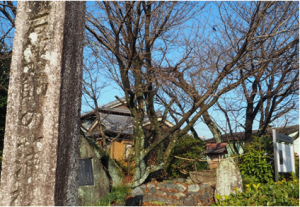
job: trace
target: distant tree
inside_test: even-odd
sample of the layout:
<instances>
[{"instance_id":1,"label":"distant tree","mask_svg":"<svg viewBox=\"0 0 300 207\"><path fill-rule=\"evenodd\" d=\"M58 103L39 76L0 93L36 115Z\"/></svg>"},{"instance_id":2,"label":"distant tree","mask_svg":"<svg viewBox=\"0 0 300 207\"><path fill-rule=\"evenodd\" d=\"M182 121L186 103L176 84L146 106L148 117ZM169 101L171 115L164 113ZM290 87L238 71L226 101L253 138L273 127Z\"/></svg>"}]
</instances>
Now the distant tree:
<instances>
[{"instance_id":1,"label":"distant tree","mask_svg":"<svg viewBox=\"0 0 300 207\"><path fill-rule=\"evenodd\" d=\"M258 134L260 136L264 134L268 126L289 113L298 109L299 93L299 21L299 2L278 2L273 4L268 4L268 11L266 15L258 21L258 28L253 39L255 43L249 48L247 52L237 63L239 73L236 77L232 76L228 81L232 81L238 77L242 77L250 71L257 71L250 76L244 79L240 85L233 91L218 100L218 104L214 107L224 113L227 125L225 132L229 133L233 133L237 126L244 129L246 139L250 139L252 135L253 124L256 119L259 123ZM257 2L253 2L246 4L239 2L223 2L218 4L221 19L223 23L217 27L221 35L219 41L228 42L233 51L238 51L240 39L248 30L246 25L251 23L252 19L251 12L259 10L265 3ZM207 114L202 117L208 125L215 137L220 137L221 133L220 125ZM231 52L227 55L230 59Z\"/></svg>"}]
</instances>

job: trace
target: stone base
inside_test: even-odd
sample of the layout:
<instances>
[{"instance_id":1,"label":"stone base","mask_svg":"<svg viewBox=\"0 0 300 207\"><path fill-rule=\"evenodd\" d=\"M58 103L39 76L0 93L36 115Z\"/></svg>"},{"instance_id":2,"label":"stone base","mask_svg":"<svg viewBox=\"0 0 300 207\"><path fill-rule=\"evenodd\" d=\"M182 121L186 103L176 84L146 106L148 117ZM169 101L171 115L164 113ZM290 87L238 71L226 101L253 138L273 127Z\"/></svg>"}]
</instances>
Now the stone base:
<instances>
[{"instance_id":1,"label":"stone base","mask_svg":"<svg viewBox=\"0 0 300 207\"><path fill-rule=\"evenodd\" d=\"M204 184L190 184L187 180L182 178L181 179L170 180L162 182L151 182L140 186L135 188L132 192L132 200L136 200L138 199L140 203L148 202L152 203L158 202L163 205L189 206L207 206L214 203L213 198L213 189L210 185ZM182 181L184 182L177 182Z\"/></svg>"}]
</instances>

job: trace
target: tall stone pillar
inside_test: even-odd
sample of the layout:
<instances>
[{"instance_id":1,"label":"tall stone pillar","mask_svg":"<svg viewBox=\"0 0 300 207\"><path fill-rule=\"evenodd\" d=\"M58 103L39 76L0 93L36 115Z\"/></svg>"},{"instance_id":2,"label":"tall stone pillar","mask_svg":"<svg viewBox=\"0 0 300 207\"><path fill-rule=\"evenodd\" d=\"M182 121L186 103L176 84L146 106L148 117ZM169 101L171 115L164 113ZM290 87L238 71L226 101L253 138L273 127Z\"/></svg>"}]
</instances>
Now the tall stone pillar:
<instances>
[{"instance_id":1,"label":"tall stone pillar","mask_svg":"<svg viewBox=\"0 0 300 207\"><path fill-rule=\"evenodd\" d=\"M51 2L18 2L14 43L9 86L3 158L0 192L0 205L41 206L52 205L76 205L78 197L77 171L78 171L80 116L82 68L82 62L85 16L85 2Z\"/></svg>"}]
</instances>

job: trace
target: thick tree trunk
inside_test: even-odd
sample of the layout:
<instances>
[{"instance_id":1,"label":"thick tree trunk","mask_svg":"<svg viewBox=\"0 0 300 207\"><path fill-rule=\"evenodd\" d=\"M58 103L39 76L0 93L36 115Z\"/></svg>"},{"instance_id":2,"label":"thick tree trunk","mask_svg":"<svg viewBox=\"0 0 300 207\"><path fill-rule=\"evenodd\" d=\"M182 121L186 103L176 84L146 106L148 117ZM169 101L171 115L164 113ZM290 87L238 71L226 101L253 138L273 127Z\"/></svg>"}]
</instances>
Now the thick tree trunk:
<instances>
[{"instance_id":1,"label":"thick tree trunk","mask_svg":"<svg viewBox=\"0 0 300 207\"><path fill-rule=\"evenodd\" d=\"M133 181L136 181L140 179L144 175L146 168L145 157L142 153L143 148L144 150L145 142L145 137L144 132L142 126L142 122L143 118L140 114L136 113L136 114L134 117L134 139L135 159L135 163L136 169Z\"/></svg>"},{"instance_id":2,"label":"thick tree trunk","mask_svg":"<svg viewBox=\"0 0 300 207\"><path fill-rule=\"evenodd\" d=\"M213 135L216 141L216 143L221 143L222 141L221 132L218 128L217 126L212 120L209 115L207 111L204 111L203 113L203 117L204 121L209 128Z\"/></svg>"},{"instance_id":3,"label":"thick tree trunk","mask_svg":"<svg viewBox=\"0 0 300 207\"><path fill-rule=\"evenodd\" d=\"M253 119L252 107L248 104L246 117L245 128L245 139L246 141L251 139L252 135L252 131L253 121L254 117Z\"/></svg>"}]
</instances>

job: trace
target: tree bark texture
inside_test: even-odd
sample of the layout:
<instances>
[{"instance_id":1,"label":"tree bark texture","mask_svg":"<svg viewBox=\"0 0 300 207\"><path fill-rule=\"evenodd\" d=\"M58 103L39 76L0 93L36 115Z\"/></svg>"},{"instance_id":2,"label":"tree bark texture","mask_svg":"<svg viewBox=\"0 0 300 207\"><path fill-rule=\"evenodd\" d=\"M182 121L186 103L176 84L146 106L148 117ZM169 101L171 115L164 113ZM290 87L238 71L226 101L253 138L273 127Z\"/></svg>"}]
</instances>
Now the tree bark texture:
<instances>
[{"instance_id":1,"label":"tree bark texture","mask_svg":"<svg viewBox=\"0 0 300 207\"><path fill-rule=\"evenodd\" d=\"M22 206L33 205L43 206L66 205L76 205L78 188L77 175L78 167L81 93L82 61L85 14L85 2L18 2L18 8L9 86L4 147L0 197L0 205L18 205Z\"/></svg>"}]
</instances>

